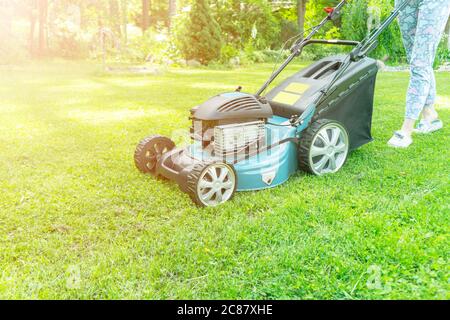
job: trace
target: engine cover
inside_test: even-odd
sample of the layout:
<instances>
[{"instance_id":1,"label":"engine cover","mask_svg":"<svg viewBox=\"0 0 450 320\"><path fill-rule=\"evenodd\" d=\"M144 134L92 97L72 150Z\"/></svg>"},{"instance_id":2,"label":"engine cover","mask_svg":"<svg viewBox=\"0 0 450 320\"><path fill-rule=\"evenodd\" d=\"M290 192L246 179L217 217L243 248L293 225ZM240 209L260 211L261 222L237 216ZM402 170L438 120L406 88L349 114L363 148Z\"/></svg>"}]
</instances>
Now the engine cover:
<instances>
[{"instance_id":1,"label":"engine cover","mask_svg":"<svg viewBox=\"0 0 450 320\"><path fill-rule=\"evenodd\" d=\"M245 119L266 119L272 117L273 114L271 106L265 101L258 100L254 95L238 92L234 92L230 93L226 93L215 96L207 101L191 110L192 118L205 121L206 120L226 120L235 119L241 121Z\"/></svg>"}]
</instances>

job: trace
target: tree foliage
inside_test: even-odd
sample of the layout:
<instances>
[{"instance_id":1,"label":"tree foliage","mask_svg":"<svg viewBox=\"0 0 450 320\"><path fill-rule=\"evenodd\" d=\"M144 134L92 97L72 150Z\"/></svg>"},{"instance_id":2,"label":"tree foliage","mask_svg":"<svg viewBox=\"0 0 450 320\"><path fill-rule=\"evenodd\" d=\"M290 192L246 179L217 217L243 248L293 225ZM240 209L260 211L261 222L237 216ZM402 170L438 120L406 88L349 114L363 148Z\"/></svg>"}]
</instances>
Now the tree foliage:
<instances>
[{"instance_id":1,"label":"tree foliage","mask_svg":"<svg viewBox=\"0 0 450 320\"><path fill-rule=\"evenodd\" d=\"M348 4L344 10L342 21L342 36L347 39L356 40L361 40L370 32L369 27L376 28L380 21L384 20L393 10L393 6L390 0L372 0L368 1L364 0L354 0ZM405 53L402 42L400 30L397 23L393 23L389 28L380 35L378 48L374 51L374 56L387 60L388 59L396 62L404 57Z\"/></svg>"},{"instance_id":2,"label":"tree foliage","mask_svg":"<svg viewBox=\"0 0 450 320\"><path fill-rule=\"evenodd\" d=\"M189 14L185 28L185 32L181 33L181 51L185 58L188 60L194 59L199 61L203 64L207 64L212 60L217 59L220 55L220 51L222 43L220 26L212 16L208 0L195 0L195 1Z\"/></svg>"},{"instance_id":3,"label":"tree foliage","mask_svg":"<svg viewBox=\"0 0 450 320\"><path fill-rule=\"evenodd\" d=\"M262 49L276 46L279 39L280 30L279 23L268 0L215 0L213 13L222 29L223 37L226 43L236 48L241 49L247 46L250 41L256 49Z\"/></svg>"},{"instance_id":4,"label":"tree foliage","mask_svg":"<svg viewBox=\"0 0 450 320\"><path fill-rule=\"evenodd\" d=\"M289 2L269 0L57 0L4 0L0 12L3 18L0 22L0 59L7 61L23 57L55 56L69 58L107 57L114 60L143 61L149 56L167 57L172 62L182 57L198 60L205 64L218 59L225 63L234 57L259 56L249 61L261 61L261 52L277 50L289 39L304 30L304 35L325 16L323 8L327 6L335 6L340 0L298 0ZM393 8L393 0L353 0L347 2L341 18L325 26L317 36L323 38L337 38L361 40L368 34L369 28L387 16ZM404 61L405 54L398 25L395 23L379 37L379 46L373 56L395 62ZM343 48L312 46L304 52L312 59L337 52ZM450 46L443 42L438 51L438 62L448 61ZM450 34L450 26L445 32Z\"/></svg>"}]
</instances>

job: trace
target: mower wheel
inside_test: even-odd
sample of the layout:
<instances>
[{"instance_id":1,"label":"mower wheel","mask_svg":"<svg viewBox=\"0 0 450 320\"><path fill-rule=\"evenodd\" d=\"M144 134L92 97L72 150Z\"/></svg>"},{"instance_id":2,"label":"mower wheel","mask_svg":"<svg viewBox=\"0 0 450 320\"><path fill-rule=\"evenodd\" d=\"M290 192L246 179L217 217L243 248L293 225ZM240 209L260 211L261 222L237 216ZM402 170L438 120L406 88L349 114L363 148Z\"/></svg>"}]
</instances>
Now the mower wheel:
<instances>
[{"instance_id":1,"label":"mower wheel","mask_svg":"<svg viewBox=\"0 0 450 320\"><path fill-rule=\"evenodd\" d=\"M195 165L187 177L187 192L193 201L198 205L203 207L216 206L225 202L231 199L236 191L237 183L237 178L234 168L230 165L217 161L204 161Z\"/></svg>"},{"instance_id":2,"label":"mower wheel","mask_svg":"<svg viewBox=\"0 0 450 320\"><path fill-rule=\"evenodd\" d=\"M321 119L312 123L302 134L299 145L298 154L299 167L305 171L317 175L322 175L336 172L342 168L346 161L349 150L349 139L348 132L342 124L335 120Z\"/></svg>"},{"instance_id":3,"label":"mower wheel","mask_svg":"<svg viewBox=\"0 0 450 320\"><path fill-rule=\"evenodd\" d=\"M146 138L141 141L137 146L134 155L134 160L135 164L139 171L146 173L154 174L155 172L156 164L163 154L173 149L175 145L173 141L166 137L155 135Z\"/></svg>"}]
</instances>

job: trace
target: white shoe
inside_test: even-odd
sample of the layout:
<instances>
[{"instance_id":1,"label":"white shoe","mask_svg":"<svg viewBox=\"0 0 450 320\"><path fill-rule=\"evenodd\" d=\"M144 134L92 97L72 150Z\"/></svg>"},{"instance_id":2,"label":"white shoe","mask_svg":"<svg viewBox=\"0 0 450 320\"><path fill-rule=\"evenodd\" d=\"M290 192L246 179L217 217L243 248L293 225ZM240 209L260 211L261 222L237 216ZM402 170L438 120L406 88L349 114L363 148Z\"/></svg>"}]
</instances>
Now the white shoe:
<instances>
[{"instance_id":1,"label":"white shoe","mask_svg":"<svg viewBox=\"0 0 450 320\"><path fill-rule=\"evenodd\" d=\"M412 142L412 138L409 136L400 131L396 131L393 136L388 142L388 145L392 147L399 148L407 148Z\"/></svg>"},{"instance_id":2,"label":"white shoe","mask_svg":"<svg viewBox=\"0 0 450 320\"><path fill-rule=\"evenodd\" d=\"M415 133L426 134L428 134L439 130L443 128L443 124L441 120L438 119L431 121L424 119L422 119L414 130Z\"/></svg>"}]
</instances>

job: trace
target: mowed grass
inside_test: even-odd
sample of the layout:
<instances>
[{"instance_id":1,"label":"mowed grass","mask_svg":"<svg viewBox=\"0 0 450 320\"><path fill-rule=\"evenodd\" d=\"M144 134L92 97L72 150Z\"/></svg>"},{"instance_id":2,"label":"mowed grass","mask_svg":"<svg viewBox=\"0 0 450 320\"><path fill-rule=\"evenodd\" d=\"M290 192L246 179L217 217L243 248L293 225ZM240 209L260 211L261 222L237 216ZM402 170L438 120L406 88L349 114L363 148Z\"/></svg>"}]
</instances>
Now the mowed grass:
<instances>
[{"instance_id":1,"label":"mowed grass","mask_svg":"<svg viewBox=\"0 0 450 320\"><path fill-rule=\"evenodd\" d=\"M105 74L92 64L57 62L0 68L0 298L19 298L198 299L234 298L253 299L393 299L449 298L449 195L450 73L436 73L439 93L437 108L447 127L431 136L416 136L409 150L396 150L387 147L386 142L402 122L408 73L380 73L377 84L373 129L375 141L352 153L344 169L333 175L317 177L298 172L285 185L269 190L236 194L234 200L216 208L198 209L174 183L139 174L132 159L135 146L140 139L150 134L172 135L173 130L189 128L189 109L213 95L243 85L245 91L254 92L272 70L272 65L258 65L234 70L172 69L160 75L141 75ZM291 65L290 72L301 66Z\"/></svg>"}]
</instances>

